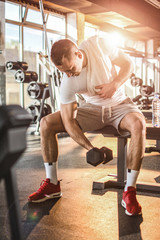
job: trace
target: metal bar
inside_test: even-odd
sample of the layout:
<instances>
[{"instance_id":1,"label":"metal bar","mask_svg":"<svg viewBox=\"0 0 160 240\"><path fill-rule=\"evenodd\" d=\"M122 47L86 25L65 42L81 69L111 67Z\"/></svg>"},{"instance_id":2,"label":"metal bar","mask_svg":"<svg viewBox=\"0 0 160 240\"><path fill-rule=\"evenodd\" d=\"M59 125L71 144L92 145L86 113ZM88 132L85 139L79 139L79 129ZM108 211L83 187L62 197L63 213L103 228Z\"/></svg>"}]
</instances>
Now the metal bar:
<instances>
[{"instance_id":1,"label":"metal bar","mask_svg":"<svg viewBox=\"0 0 160 240\"><path fill-rule=\"evenodd\" d=\"M118 143L117 148L118 152L117 157L117 181L120 182L124 182L125 178L126 161L127 155L127 138L121 137L119 138L118 139Z\"/></svg>"},{"instance_id":2,"label":"metal bar","mask_svg":"<svg viewBox=\"0 0 160 240\"><path fill-rule=\"evenodd\" d=\"M14 20L5 19L5 23L8 23L20 26L28 27L29 28L33 28L39 30L43 30L43 26L39 24L28 22L29 21L24 22L20 23L22 22L12 21ZM48 30L46 31L51 33L60 35L65 36L65 33L61 32L55 30L47 29Z\"/></svg>"},{"instance_id":3,"label":"metal bar","mask_svg":"<svg viewBox=\"0 0 160 240\"><path fill-rule=\"evenodd\" d=\"M124 188L125 184L125 182L122 182L116 181L116 179L111 180L111 176L107 177L106 178L104 181L98 180L93 182L93 186L92 189L95 190L102 190L111 188L122 189ZM154 193L158 193L159 195L160 191L160 183L159 185L157 184L154 185L149 183L143 183L143 184L139 182L139 183L136 184L136 190L142 192ZM115 179L115 176L114 177Z\"/></svg>"},{"instance_id":4,"label":"metal bar","mask_svg":"<svg viewBox=\"0 0 160 240\"><path fill-rule=\"evenodd\" d=\"M42 100L40 104L40 108L39 115L37 121L35 133L37 133L35 134L39 133L40 121L42 117L44 104L46 97L47 91L49 91L49 88L45 88L43 94Z\"/></svg>"},{"instance_id":5,"label":"metal bar","mask_svg":"<svg viewBox=\"0 0 160 240\"><path fill-rule=\"evenodd\" d=\"M159 184L154 184L144 183L146 184L142 183L144 184L138 183L137 182L136 187L137 191L147 192L154 193L158 193L159 195L160 191L160 184L158 185Z\"/></svg>"},{"instance_id":6,"label":"metal bar","mask_svg":"<svg viewBox=\"0 0 160 240\"><path fill-rule=\"evenodd\" d=\"M49 87L50 91L51 103L54 110L55 108L57 99L56 98L56 92L55 88L56 88L54 79L54 75L53 75L55 68L56 67L52 65L54 64L52 64L50 55L49 50L48 42L47 37L46 26L46 22L44 13L43 2L44 1L40 0L39 3L40 9L42 16L43 22L43 26L45 38L45 50L47 55L48 53L48 62L51 72L52 80L53 80L52 82L50 76L49 79ZM59 81L57 84L58 88L58 93L59 91Z\"/></svg>"}]
</instances>

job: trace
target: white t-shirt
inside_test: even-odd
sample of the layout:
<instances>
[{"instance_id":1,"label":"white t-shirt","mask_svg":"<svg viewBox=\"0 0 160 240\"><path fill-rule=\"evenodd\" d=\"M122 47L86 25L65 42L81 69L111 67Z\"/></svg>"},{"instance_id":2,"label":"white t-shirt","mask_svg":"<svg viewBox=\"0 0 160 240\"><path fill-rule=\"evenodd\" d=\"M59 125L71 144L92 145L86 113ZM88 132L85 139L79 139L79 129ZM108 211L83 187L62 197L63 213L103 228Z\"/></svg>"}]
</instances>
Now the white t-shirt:
<instances>
[{"instance_id":1,"label":"white t-shirt","mask_svg":"<svg viewBox=\"0 0 160 240\"><path fill-rule=\"evenodd\" d=\"M89 103L101 106L110 107L114 106L120 103L124 100L126 99L126 97L123 90L123 87L120 87L111 98L104 99L99 96L98 94L91 96L88 94L87 87L87 67L83 68L79 76L76 76L68 77L64 72L63 77L61 82L60 91L60 102L63 104L68 104L73 102L77 100L75 94L77 93L82 95L86 101L88 103ZM117 57L117 49L113 48L109 45L108 44L108 50L107 48L106 42L104 38L104 44L107 51L107 54L112 62L112 60ZM113 66L111 73L113 76L113 80L116 75L115 71L115 67ZM103 39L100 40L103 41Z\"/></svg>"}]
</instances>

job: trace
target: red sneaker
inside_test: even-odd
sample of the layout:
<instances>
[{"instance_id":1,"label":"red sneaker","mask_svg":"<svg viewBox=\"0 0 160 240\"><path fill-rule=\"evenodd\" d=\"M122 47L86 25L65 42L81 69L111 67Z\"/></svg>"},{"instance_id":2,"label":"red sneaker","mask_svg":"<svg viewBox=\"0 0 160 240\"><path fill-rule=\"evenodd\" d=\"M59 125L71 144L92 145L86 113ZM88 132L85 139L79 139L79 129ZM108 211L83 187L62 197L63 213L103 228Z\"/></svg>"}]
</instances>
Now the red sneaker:
<instances>
[{"instance_id":1,"label":"red sneaker","mask_svg":"<svg viewBox=\"0 0 160 240\"><path fill-rule=\"evenodd\" d=\"M52 183L50 183L50 179L46 178L48 179L42 181L40 187L37 191L33 193L28 197L28 201L30 202L34 202L37 203L45 201L49 199L61 197L62 193L61 195L60 183L59 180L57 185L55 185Z\"/></svg>"},{"instance_id":2,"label":"red sneaker","mask_svg":"<svg viewBox=\"0 0 160 240\"><path fill-rule=\"evenodd\" d=\"M123 194L123 198L121 204L126 210L125 209L125 213L129 216L137 215L141 215L142 214L141 209L141 207L137 200L136 195L136 189L133 187L128 187L127 191L124 191Z\"/></svg>"}]
</instances>

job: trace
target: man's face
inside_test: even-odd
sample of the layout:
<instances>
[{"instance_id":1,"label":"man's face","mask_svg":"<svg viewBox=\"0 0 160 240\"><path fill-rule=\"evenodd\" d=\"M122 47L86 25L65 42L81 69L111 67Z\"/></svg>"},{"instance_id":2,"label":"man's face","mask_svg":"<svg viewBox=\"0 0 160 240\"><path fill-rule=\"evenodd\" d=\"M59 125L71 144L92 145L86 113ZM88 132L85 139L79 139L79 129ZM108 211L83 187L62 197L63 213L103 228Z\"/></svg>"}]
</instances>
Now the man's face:
<instances>
[{"instance_id":1,"label":"man's face","mask_svg":"<svg viewBox=\"0 0 160 240\"><path fill-rule=\"evenodd\" d=\"M80 73L82 69L83 63L83 56L81 52L79 51L74 52L71 56L70 59L69 59L65 57L62 58L62 65L56 66L61 72L65 72L66 73L68 77L75 76L79 76Z\"/></svg>"}]
</instances>

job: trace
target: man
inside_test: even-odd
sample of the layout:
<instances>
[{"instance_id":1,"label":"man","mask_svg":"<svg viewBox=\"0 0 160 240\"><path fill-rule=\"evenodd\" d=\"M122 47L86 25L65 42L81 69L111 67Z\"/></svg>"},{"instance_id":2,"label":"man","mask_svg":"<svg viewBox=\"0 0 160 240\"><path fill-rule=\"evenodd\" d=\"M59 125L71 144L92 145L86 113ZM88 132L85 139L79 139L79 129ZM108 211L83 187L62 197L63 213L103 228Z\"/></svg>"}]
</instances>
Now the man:
<instances>
[{"instance_id":1,"label":"man","mask_svg":"<svg viewBox=\"0 0 160 240\"><path fill-rule=\"evenodd\" d=\"M67 39L60 40L54 43L51 50L51 58L56 67L64 73L60 89L60 95L61 107L59 111L42 118L40 126L42 152L46 173L46 179L37 191L29 196L29 201L34 202L41 202L53 198L61 196L60 183L57 179L57 169L58 147L56 134L62 132L67 131L70 136L80 145L88 150L92 149L94 145L85 137L84 132L103 128L106 125L113 125L121 135L125 135L128 130L131 134L131 139L128 153L127 164L127 181L123 192L122 205L125 209L125 213L130 216L141 214L141 207L136 198L136 182L144 153L145 143L145 121L143 116L137 106L133 104L131 100L125 96L122 89L122 85L130 76L133 70L132 64L130 58L124 54L121 50L113 48L106 38L92 37L82 43L79 48L71 41ZM77 107L75 93L83 94L85 101L81 106ZM120 69L116 70L115 65Z\"/></svg>"}]
</instances>

